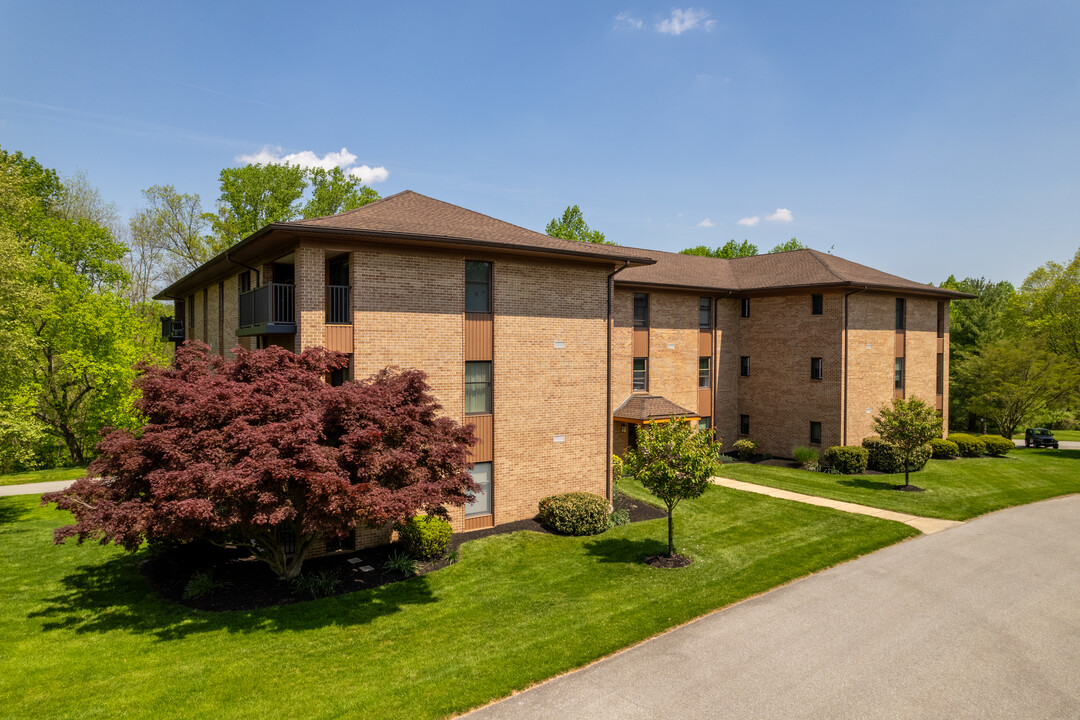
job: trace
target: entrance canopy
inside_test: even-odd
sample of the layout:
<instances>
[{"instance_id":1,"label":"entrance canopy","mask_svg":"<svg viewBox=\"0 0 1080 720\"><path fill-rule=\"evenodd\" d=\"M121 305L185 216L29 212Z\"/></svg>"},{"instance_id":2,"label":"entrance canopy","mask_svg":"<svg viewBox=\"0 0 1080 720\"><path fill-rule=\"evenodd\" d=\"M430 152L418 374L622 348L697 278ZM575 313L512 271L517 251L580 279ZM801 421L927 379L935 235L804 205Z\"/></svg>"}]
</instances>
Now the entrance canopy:
<instances>
[{"instance_id":1,"label":"entrance canopy","mask_svg":"<svg viewBox=\"0 0 1080 720\"><path fill-rule=\"evenodd\" d=\"M682 407L661 396L642 394L633 394L613 412L613 419L622 422L636 424L643 424L648 421L665 422L679 417L691 420L701 419L700 415Z\"/></svg>"}]
</instances>

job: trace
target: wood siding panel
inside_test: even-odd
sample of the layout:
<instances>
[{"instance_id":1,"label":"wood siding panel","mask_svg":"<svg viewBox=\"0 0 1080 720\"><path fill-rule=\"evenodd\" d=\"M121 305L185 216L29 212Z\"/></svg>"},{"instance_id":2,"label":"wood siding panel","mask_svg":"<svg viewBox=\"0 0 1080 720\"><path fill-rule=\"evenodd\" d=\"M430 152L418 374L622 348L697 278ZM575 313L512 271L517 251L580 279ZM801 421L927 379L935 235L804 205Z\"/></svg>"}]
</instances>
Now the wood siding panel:
<instances>
[{"instance_id":1,"label":"wood siding panel","mask_svg":"<svg viewBox=\"0 0 1080 720\"><path fill-rule=\"evenodd\" d=\"M699 332L698 343L698 357L712 357L712 332L708 330L702 330Z\"/></svg>"},{"instance_id":2,"label":"wood siding panel","mask_svg":"<svg viewBox=\"0 0 1080 720\"><path fill-rule=\"evenodd\" d=\"M491 313L465 313L465 361L491 361L493 357L493 319Z\"/></svg>"},{"instance_id":3,"label":"wood siding panel","mask_svg":"<svg viewBox=\"0 0 1080 720\"><path fill-rule=\"evenodd\" d=\"M945 351L945 338L936 338L936 352L942 355Z\"/></svg>"},{"instance_id":4,"label":"wood siding panel","mask_svg":"<svg viewBox=\"0 0 1080 720\"><path fill-rule=\"evenodd\" d=\"M897 331L895 335L895 357L905 357L905 331Z\"/></svg>"},{"instance_id":5,"label":"wood siding panel","mask_svg":"<svg viewBox=\"0 0 1080 720\"><path fill-rule=\"evenodd\" d=\"M632 357L648 357L649 353L649 328L639 328L635 327L633 331L632 352Z\"/></svg>"},{"instance_id":6,"label":"wood siding panel","mask_svg":"<svg viewBox=\"0 0 1080 720\"><path fill-rule=\"evenodd\" d=\"M493 515L488 514L464 519L464 526L463 531L465 532L493 527Z\"/></svg>"},{"instance_id":7,"label":"wood siding panel","mask_svg":"<svg viewBox=\"0 0 1080 720\"><path fill-rule=\"evenodd\" d=\"M353 335L353 329L352 325L326 325L325 328L326 349L350 354L354 352Z\"/></svg>"},{"instance_id":8,"label":"wood siding panel","mask_svg":"<svg viewBox=\"0 0 1080 720\"><path fill-rule=\"evenodd\" d=\"M473 424L477 443L470 449L470 461L475 462L493 462L493 415L467 415L465 419L465 424Z\"/></svg>"},{"instance_id":9,"label":"wood siding panel","mask_svg":"<svg viewBox=\"0 0 1080 720\"><path fill-rule=\"evenodd\" d=\"M697 412L704 417L711 417L712 413L712 388L699 388L697 392Z\"/></svg>"}]
</instances>

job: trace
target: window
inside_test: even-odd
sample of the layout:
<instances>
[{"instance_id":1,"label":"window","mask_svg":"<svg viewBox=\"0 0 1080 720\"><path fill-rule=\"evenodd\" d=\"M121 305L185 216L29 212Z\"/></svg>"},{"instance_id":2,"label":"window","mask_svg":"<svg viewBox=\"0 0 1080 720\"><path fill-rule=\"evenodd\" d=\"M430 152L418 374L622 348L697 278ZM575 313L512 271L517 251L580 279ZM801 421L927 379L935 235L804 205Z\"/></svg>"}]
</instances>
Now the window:
<instances>
[{"instance_id":1,"label":"window","mask_svg":"<svg viewBox=\"0 0 1080 720\"><path fill-rule=\"evenodd\" d=\"M943 395L944 379L944 353L938 353L936 359L936 395Z\"/></svg>"},{"instance_id":2,"label":"window","mask_svg":"<svg viewBox=\"0 0 1080 720\"><path fill-rule=\"evenodd\" d=\"M904 357L899 357L895 358L894 373L894 385L895 389L904 389Z\"/></svg>"},{"instance_id":3,"label":"window","mask_svg":"<svg viewBox=\"0 0 1080 720\"><path fill-rule=\"evenodd\" d=\"M633 323L634 327L649 327L649 294L635 293L633 297L633 301L634 319Z\"/></svg>"},{"instance_id":4,"label":"window","mask_svg":"<svg viewBox=\"0 0 1080 720\"><path fill-rule=\"evenodd\" d=\"M712 303L711 298L701 297L699 300L699 328L703 330L711 330L712 326Z\"/></svg>"},{"instance_id":5,"label":"window","mask_svg":"<svg viewBox=\"0 0 1080 720\"><path fill-rule=\"evenodd\" d=\"M708 430L711 426L711 418L705 417L701 417L698 422L698 428L704 430Z\"/></svg>"},{"instance_id":6,"label":"window","mask_svg":"<svg viewBox=\"0 0 1080 720\"><path fill-rule=\"evenodd\" d=\"M906 303L904 298L896 298L896 330L901 331L905 330L905 307Z\"/></svg>"},{"instance_id":7,"label":"window","mask_svg":"<svg viewBox=\"0 0 1080 720\"><path fill-rule=\"evenodd\" d=\"M355 548L355 529L344 536L332 535L326 538L325 545L326 543L325 552L329 553L348 550L351 551Z\"/></svg>"},{"instance_id":8,"label":"window","mask_svg":"<svg viewBox=\"0 0 1080 720\"><path fill-rule=\"evenodd\" d=\"M821 380L823 376L822 358L818 357L811 357L811 366L810 375L812 380Z\"/></svg>"},{"instance_id":9,"label":"window","mask_svg":"<svg viewBox=\"0 0 1080 720\"><path fill-rule=\"evenodd\" d=\"M251 287L251 271L244 271L239 276L239 292L242 293L250 291Z\"/></svg>"},{"instance_id":10,"label":"window","mask_svg":"<svg viewBox=\"0 0 1080 720\"><path fill-rule=\"evenodd\" d=\"M710 357L701 357L699 360L699 371L698 388L710 388Z\"/></svg>"},{"instance_id":11,"label":"window","mask_svg":"<svg viewBox=\"0 0 1080 720\"><path fill-rule=\"evenodd\" d=\"M742 414L744 415L740 415L739 428L739 433L743 435L748 435L750 431L750 420L749 415Z\"/></svg>"},{"instance_id":12,"label":"window","mask_svg":"<svg viewBox=\"0 0 1080 720\"><path fill-rule=\"evenodd\" d=\"M946 306L946 302L938 302L937 307L937 338L943 338L945 329Z\"/></svg>"},{"instance_id":13,"label":"window","mask_svg":"<svg viewBox=\"0 0 1080 720\"><path fill-rule=\"evenodd\" d=\"M821 444L821 422L810 421L810 444Z\"/></svg>"},{"instance_id":14,"label":"window","mask_svg":"<svg viewBox=\"0 0 1080 720\"><path fill-rule=\"evenodd\" d=\"M740 375L745 377L750 375L750 360L749 356L740 356Z\"/></svg>"},{"instance_id":15,"label":"window","mask_svg":"<svg viewBox=\"0 0 1080 720\"><path fill-rule=\"evenodd\" d=\"M469 472L473 481L480 486L480 491L475 493L475 500L465 506L465 516L470 517L482 515L488 515L492 513L492 499L491 495L492 477L492 462L475 463L474 468Z\"/></svg>"},{"instance_id":16,"label":"window","mask_svg":"<svg viewBox=\"0 0 1080 720\"><path fill-rule=\"evenodd\" d=\"M492 414L492 363L487 361L465 363L465 414Z\"/></svg>"},{"instance_id":17,"label":"window","mask_svg":"<svg viewBox=\"0 0 1080 720\"><path fill-rule=\"evenodd\" d=\"M335 387L343 385L349 378L352 364L352 354L346 356L348 364L343 368L334 369L329 374L329 384Z\"/></svg>"},{"instance_id":18,"label":"window","mask_svg":"<svg viewBox=\"0 0 1080 720\"><path fill-rule=\"evenodd\" d=\"M648 388L647 365L647 358L633 358L633 391L646 391Z\"/></svg>"},{"instance_id":19,"label":"window","mask_svg":"<svg viewBox=\"0 0 1080 720\"><path fill-rule=\"evenodd\" d=\"M823 294L812 294L812 315L823 315Z\"/></svg>"},{"instance_id":20,"label":"window","mask_svg":"<svg viewBox=\"0 0 1080 720\"><path fill-rule=\"evenodd\" d=\"M750 298L743 298L741 302L741 317L750 317Z\"/></svg>"},{"instance_id":21,"label":"window","mask_svg":"<svg viewBox=\"0 0 1080 720\"><path fill-rule=\"evenodd\" d=\"M475 313L492 313L491 298L491 263L479 261L465 261L465 311Z\"/></svg>"}]
</instances>

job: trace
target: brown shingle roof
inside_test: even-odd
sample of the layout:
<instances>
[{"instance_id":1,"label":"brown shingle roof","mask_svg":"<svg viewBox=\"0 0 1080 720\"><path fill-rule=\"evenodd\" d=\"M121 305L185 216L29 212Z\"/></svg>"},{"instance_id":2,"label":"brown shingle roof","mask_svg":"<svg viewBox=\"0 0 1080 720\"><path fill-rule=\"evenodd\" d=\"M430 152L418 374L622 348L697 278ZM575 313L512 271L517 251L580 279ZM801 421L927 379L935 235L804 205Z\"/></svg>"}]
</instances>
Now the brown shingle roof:
<instances>
[{"instance_id":1,"label":"brown shingle roof","mask_svg":"<svg viewBox=\"0 0 1080 720\"><path fill-rule=\"evenodd\" d=\"M642 422L652 419L664 419L681 416L696 418L701 416L696 413L681 407L661 396L635 394L627 398L612 414L615 419L638 421Z\"/></svg>"},{"instance_id":2,"label":"brown shingle roof","mask_svg":"<svg viewBox=\"0 0 1080 720\"><path fill-rule=\"evenodd\" d=\"M628 268L616 276L616 282L623 284L686 287L705 290L751 293L758 291L835 286L881 288L952 297L970 297L969 295L916 282L835 256L810 249L800 250L730 259L724 259L642 250L658 261L654 266Z\"/></svg>"},{"instance_id":3,"label":"brown shingle roof","mask_svg":"<svg viewBox=\"0 0 1080 720\"><path fill-rule=\"evenodd\" d=\"M408 190L341 214L282 223L281 226L298 229L317 228L453 240L462 240L477 244L492 245L616 260L628 260L651 264L650 252L621 246L593 244L555 238L458 206Z\"/></svg>"}]
</instances>

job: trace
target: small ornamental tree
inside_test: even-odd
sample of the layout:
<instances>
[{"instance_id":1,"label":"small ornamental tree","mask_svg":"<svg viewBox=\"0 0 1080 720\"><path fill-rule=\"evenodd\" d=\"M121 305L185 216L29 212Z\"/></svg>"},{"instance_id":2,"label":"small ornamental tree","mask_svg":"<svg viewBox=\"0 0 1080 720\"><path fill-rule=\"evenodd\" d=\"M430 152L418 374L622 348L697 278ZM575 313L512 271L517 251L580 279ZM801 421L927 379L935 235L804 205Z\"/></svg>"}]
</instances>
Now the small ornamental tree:
<instances>
[{"instance_id":1,"label":"small ornamental tree","mask_svg":"<svg viewBox=\"0 0 1080 720\"><path fill-rule=\"evenodd\" d=\"M711 431L694 429L686 419L680 418L664 423L648 422L638 434L638 447L625 452L624 465L627 473L633 475L654 495L664 502L668 512L668 557L675 557L673 513L680 500L700 497L709 487L711 478L719 469L718 453Z\"/></svg>"},{"instance_id":2,"label":"small ornamental tree","mask_svg":"<svg viewBox=\"0 0 1080 720\"><path fill-rule=\"evenodd\" d=\"M403 523L420 512L446 517L446 506L462 506L480 489L468 474L467 450L474 440L471 428L436 414L440 407L428 392L424 372L385 370L365 380L334 387L323 381L325 372L345 366L345 355L314 348L298 355L278 347L249 351L238 347L233 362L212 355L205 343L189 342L178 348L171 367L140 367L138 408L149 421L141 432L113 431L101 443L86 476L64 491L44 495L42 501L72 512L76 523L55 530L55 541L96 539L135 551L143 541L202 539L245 547L283 579L297 577L318 536L343 536L356 527Z\"/></svg>"},{"instance_id":3,"label":"small ornamental tree","mask_svg":"<svg viewBox=\"0 0 1080 720\"><path fill-rule=\"evenodd\" d=\"M938 412L932 407L915 396L907 400L894 397L891 407L887 405L881 407L873 420L873 427L883 440L893 445L897 448L902 459L905 475L905 483L897 489L908 491L921 490L909 483L910 470L915 466L914 458L918 449L934 438L940 438L942 431L942 419Z\"/></svg>"}]
</instances>

